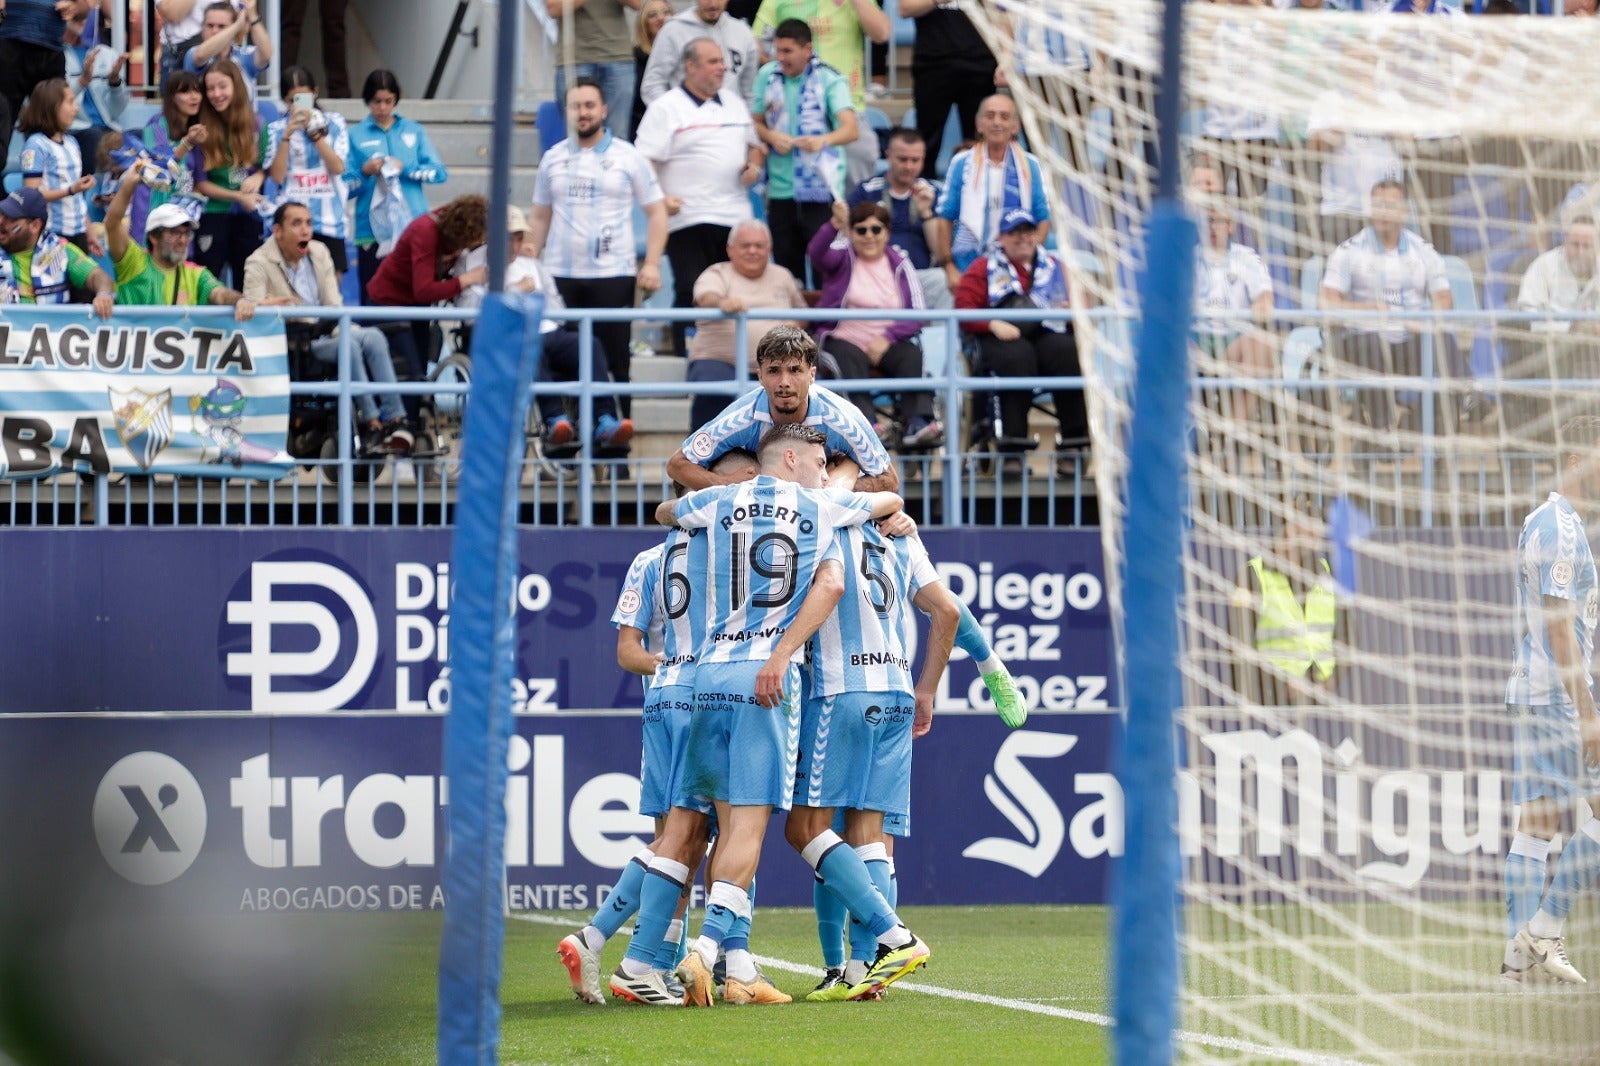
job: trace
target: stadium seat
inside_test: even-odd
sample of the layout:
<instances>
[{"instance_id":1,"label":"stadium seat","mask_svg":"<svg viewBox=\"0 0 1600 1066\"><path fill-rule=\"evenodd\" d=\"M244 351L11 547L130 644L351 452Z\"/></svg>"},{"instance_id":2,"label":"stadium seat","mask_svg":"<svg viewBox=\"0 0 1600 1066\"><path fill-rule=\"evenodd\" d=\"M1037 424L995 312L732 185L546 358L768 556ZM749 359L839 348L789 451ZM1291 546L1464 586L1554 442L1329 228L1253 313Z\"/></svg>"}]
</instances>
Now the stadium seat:
<instances>
[{"instance_id":1,"label":"stadium seat","mask_svg":"<svg viewBox=\"0 0 1600 1066\"><path fill-rule=\"evenodd\" d=\"M566 137L564 117L561 109L555 101L545 101L539 105L536 115L536 126L540 140L541 156Z\"/></svg>"},{"instance_id":2,"label":"stadium seat","mask_svg":"<svg viewBox=\"0 0 1600 1066\"><path fill-rule=\"evenodd\" d=\"M1312 359L1322 348L1321 330L1313 326L1301 326L1292 330L1285 340L1282 351L1282 376L1288 381L1302 380L1308 376L1308 370Z\"/></svg>"},{"instance_id":3,"label":"stadium seat","mask_svg":"<svg viewBox=\"0 0 1600 1066\"><path fill-rule=\"evenodd\" d=\"M283 117L283 111L277 103L263 95L257 99L255 107L256 112L263 126L267 125Z\"/></svg>"},{"instance_id":4,"label":"stadium seat","mask_svg":"<svg viewBox=\"0 0 1600 1066\"><path fill-rule=\"evenodd\" d=\"M13 171L7 171L3 177L3 191L6 196L22 187L23 178L19 172Z\"/></svg>"},{"instance_id":5,"label":"stadium seat","mask_svg":"<svg viewBox=\"0 0 1600 1066\"><path fill-rule=\"evenodd\" d=\"M142 129L150 120L161 113L160 103L141 100L132 100L127 106L119 118L125 131L134 131Z\"/></svg>"}]
</instances>

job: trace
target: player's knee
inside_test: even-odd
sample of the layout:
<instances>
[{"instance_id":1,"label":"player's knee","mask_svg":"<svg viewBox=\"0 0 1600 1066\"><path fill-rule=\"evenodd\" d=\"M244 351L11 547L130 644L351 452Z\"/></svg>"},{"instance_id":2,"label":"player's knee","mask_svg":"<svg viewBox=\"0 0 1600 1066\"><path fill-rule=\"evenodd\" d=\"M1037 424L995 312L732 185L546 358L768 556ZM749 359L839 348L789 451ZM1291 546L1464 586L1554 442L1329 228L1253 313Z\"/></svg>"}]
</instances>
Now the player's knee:
<instances>
[{"instance_id":1,"label":"player's knee","mask_svg":"<svg viewBox=\"0 0 1600 1066\"><path fill-rule=\"evenodd\" d=\"M828 825L819 823L818 812L811 808L796 807L791 810L785 822L785 838L796 851L801 851Z\"/></svg>"}]
</instances>

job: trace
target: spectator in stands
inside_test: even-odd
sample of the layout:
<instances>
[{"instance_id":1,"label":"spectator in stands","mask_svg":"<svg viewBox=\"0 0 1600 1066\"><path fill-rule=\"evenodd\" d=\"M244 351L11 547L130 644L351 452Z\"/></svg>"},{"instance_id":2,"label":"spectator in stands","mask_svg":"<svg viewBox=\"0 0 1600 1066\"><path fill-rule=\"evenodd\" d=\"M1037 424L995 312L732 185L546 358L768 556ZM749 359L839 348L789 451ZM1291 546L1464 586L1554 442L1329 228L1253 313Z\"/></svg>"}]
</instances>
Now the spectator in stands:
<instances>
[{"instance_id":1,"label":"spectator in stands","mask_svg":"<svg viewBox=\"0 0 1600 1066\"><path fill-rule=\"evenodd\" d=\"M487 280L487 267L481 266L451 275L457 257L486 242L487 201L480 195L464 195L414 219L399 237L392 254L383 260L368 289L369 302L377 306L424 307L454 299L464 289ZM409 380L423 380L433 353L432 322L417 319L391 336L391 349L406 369ZM406 408L413 421L417 415L416 398L407 396Z\"/></svg>"},{"instance_id":2,"label":"spectator in stands","mask_svg":"<svg viewBox=\"0 0 1600 1066\"><path fill-rule=\"evenodd\" d=\"M687 75L686 57L688 44L698 39L709 38L721 48L725 70L730 72L733 80L728 92L737 92L742 101L752 97L759 62L756 44L749 25L726 13L727 0L695 0L694 4L663 24L651 52L640 87L641 99L647 107L665 94L683 83Z\"/></svg>"},{"instance_id":3,"label":"spectator in stands","mask_svg":"<svg viewBox=\"0 0 1600 1066\"><path fill-rule=\"evenodd\" d=\"M273 215L272 237L250 256L245 267L244 295L259 306L341 306L343 302L335 265L326 245L314 238L312 212L302 202L284 201ZM361 450L367 453L409 454L415 439L406 423L404 406L397 392L357 393L353 398L360 430ZM384 332L374 327L352 325L351 379L360 383L394 384L394 364ZM337 364L339 343L335 322L312 319L285 319L285 327L291 339L306 342L313 356L323 363Z\"/></svg>"},{"instance_id":4,"label":"spectator in stands","mask_svg":"<svg viewBox=\"0 0 1600 1066\"><path fill-rule=\"evenodd\" d=\"M577 78L587 78L600 88L605 108L607 130L624 138L632 127L632 106L635 93L635 69L630 49L626 9L639 10L640 0L543 0L548 13L564 35L569 25L572 32L573 68L557 65L555 72L556 104L565 111L568 86ZM555 44L555 55L563 60L567 53L565 40Z\"/></svg>"},{"instance_id":5,"label":"spectator in stands","mask_svg":"<svg viewBox=\"0 0 1600 1066\"><path fill-rule=\"evenodd\" d=\"M122 183L107 209L106 225L108 250L115 269L118 302L127 306L173 306L234 305L236 321L245 321L254 316L255 304L242 294L223 285L209 269L186 260L196 224L179 204L167 203L153 209L146 220L146 247L131 242L124 220L136 186L142 181L142 170L130 167L124 174Z\"/></svg>"},{"instance_id":6,"label":"spectator in stands","mask_svg":"<svg viewBox=\"0 0 1600 1066\"><path fill-rule=\"evenodd\" d=\"M1358 132L1345 127L1339 122L1346 100L1344 92L1332 88L1317 97L1310 110L1307 133L1308 145L1313 153L1326 153L1321 169L1320 235L1323 248L1336 248L1364 227L1371 211L1370 192L1380 180L1403 180L1403 164L1386 137ZM1346 52L1346 61L1358 67L1363 62L1376 62L1370 48L1361 45Z\"/></svg>"},{"instance_id":7,"label":"spectator in stands","mask_svg":"<svg viewBox=\"0 0 1600 1066\"><path fill-rule=\"evenodd\" d=\"M347 183L357 184L355 231L363 302L369 302L368 288L381 263L410 221L429 211L423 185L445 183L449 174L422 125L395 112L402 96L397 77L387 69L376 69L367 76L361 92L370 114L350 131L350 149L345 175Z\"/></svg>"},{"instance_id":8,"label":"spectator in stands","mask_svg":"<svg viewBox=\"0 0 1600 1066\"><path fill-rule=\"evenodd\" d=\"M925 145L922 178L933 180L948 114L955 107L963 139L977 137L977 115L982 102L996 90L997 60L966 14L954 5L933 0L900 0L899 15L914 19L915 35L911 61L912 95L921 142Z\"/></svg>"},{"instance_id":9,"label":"spectator in stands","mask_svg":"<svg viewBox=\"0 0 1600 1066\"><path fill-rule=\"evenodd\" d=\"M541 160L536 177L528 249L533 257L543 257L568 308L633 308L637 289L651 294L661 287L660 262L667 241L668 219L665 199L650 163L633 145L613 135L604 124L608 106L599 85L589 77L579 77L567 95L568 137L550 148ZM595 323L594 334L598 349L594 361L597 377L623 382L631 381L631 322ZM634 215L636 206L643 210L647 226L644 262L638 265ZM623 415L631 414L631 398L623 397Z\"/></svg>"},{"instance_id":10,"label":"spectator in stands","mask_svg":"<svg viewBox=\"0 0 1600 1066\"><path fill-rule=\"evenodd\" d=\"M1015 103L1009 96L997 94L987 97L980 107L978 125L982 142L952 158L937 213L946 221L940 226L935 258L943 262L948 288L958 291L966 268L983 257L998 236L1001 219L1018 210L1031 218L1030 228L1040 245L1047 239L1050 223L1043 178L1038 160L1015 143L1020 128Z\"/></svg>"},{"instance_id":11,"label":"spectator in stands","mask_svg":"<svg viewBox=\"0 0 1600 1066\"><path fill-rule=\"evenodd\" d=\"M514 207L507 209L511 256L504 281L506 292L539 293L546 298L546 312L566 309L560 289L539 259L527 254L530 225L521 211ZM563 325L546 317L540 322L543 344L538 381L545 383L574 382L580 380L581 366L580 340L576 322ZM535 397L540 413L544 454L548 458L578 451L578 434L568 410L569 398L542 392ZM597 395L594 399L595 432L593 442L596 449L621 450L632 437L632 422L619 418L616 398ZM598 342L592 354L596 367L601 366ZM473 258L470 252L463 260Z\"/></svg>"},{"instance_id":12,"label":"spectator in stands","mask_svg":"<svg viewBox=\"0 0 1600 1066\"><path fill-rule=\"evenodd\" d=\"M962 275L956 297L957 309L1065 309L1071 304L1066 271L1057 256L1041 247L1040 228L1026 209L1010 207L999 221L996 241L988 254L973 260ZM960 328L978 338L983 369L998 377L1072 377L1082 373L1071 318L1041 322L1012 322L999 317L989 320L963 321ZM1027 432L1030 393L1024 389L996 393L997 423L992 427L999 451L1020 452L1033 446ZM1087 409L1082 389L1065 387L1054 390L1055 415L1059 426L1057 451L1082 450L1088 443ZM1058 461L1058 472L1071 473L1072 461L1064 457Z\"/></svg>"},{"instance_id":13,"label":"spectator in stands","mask_svg":"<svg viewBox=\"0 0 1600 1066\"><path fill-rule=\"evenodd\" d=\"M314 77L305 67L292 66L284 70L281 81L282 99L290 106L289 114L270 123L266 128L264 154L268 176L282 188L281 199L305 204L312 215L313 236L329 251L336 276L342 277L348 266L347 248L346 187L342 178L350 148L349 132L342 114L320 109Z\"/></svg>"},{"instance_id":14,"label":"spectator in stands","mask_svg":"<svg viewBox=\"0 0 1600 1066\"><path fill-rule=\"evenodd\" d=\"M1242 200L1253 201L1264 196L1271 167L1278 153L1278 121L1269 113L1219 101L1208 101L1201 120L1199 152L1213 158L1221 173L1224 189ZM1216 27L1210 41L1209 55L1203 60L1211 71L1224 72L1227 83L1247 83L1253 73L1241 57L1247 54L1247 46L1259 27L1247 17L1227 20ZM1228 0L1228 6L1265 7L1266 0Z\"/></svg>"},{"instance_id":15,"label":"spectator in stands","mask_svg":"<svg viewBox=\"0 0 1600 1066\"><path fill-rule=\"evenodd\" d=\"M20 113L23 101L38 83L66 76L65 45L66 18L84 18L97 7L92 0L10 0L0 8L6 16L0 23L0 151L5 151L9 145L15 118Z\"/></svg>"},{"instance_id":16,"label":"spectator in stands","mask_svg":"<svg viewBox=\"0 0 1600 1066\"><path fill-rule=\"evenodd\" d=\"M161 20L159 72L160 83L164 86L173 73L183 69L183 56L197 42L203 25L205 6L200 0L156 0L154 7Z\"/></svg>"},{"instance_id":17,"label":"spectator in stands","mask_svg":"<svg viewBox=\"0 0 1600 1066\"><path fill-rule=\"evenodd\" d=\"M1191 334L1204 370L1228 376L1271 377L1278 347L1274 335L1269 332L1274 306L1272 279L1258 252L1232 239L1235 231L1233 217L1214 196L1203 202L1205 222L1197 252L1195 298L1196 319ZM1256 393L1246 388L1232 390L1230 404L1223 412L1225 416L1250 421L1256 419ZM1233 312L1226 317L1201 317L1201 312Z\"/></svg>"},{"instance_id":18,"label":"spectator in stands","mask_svg":"<svg viewBox=\"0 0 1600 1066\"><path fill-rule=\"evenodd\" d=\"M122 131L121 116L129 102L130 90L124 73L129 59L127 52L119 54L107 45L84 41L85 19L68 21L65 41L66 79L78 100L79 111L70 128L71 134L78 140L81 155L86 164L94 160L102 137L107 131Z\"/></svg>"},{"instance_id":19,"label":"spectator in stands","mask_svg":"<svg viewBox=\"0 0 1600 1066\"><path fill-rule=\"evenodd\" d=\"M1386 178L1371 187L1371 224L1338 247L1329 258L1321 283L1321 305L1326 311L1371 310L1412 313L1429 309L1450 311L1454 304L1442 258L1424 239L1404 226L1410 209L1402 183ZM1354 322L1330 329L1330 351L1348 365L1369 375L1417 376L1422 373L1422 332L1434 327L1414 321ZM1358 398L1373 429L1385 432L1393 427L1393 389L1359 389ZM1467 378L1453 334L1440 329L1435 344L1435 374L1442 370L1459 380ZM1415 420L1410 427L1415 432L1420 426Z\"/></svg>"},{"instance_id":20,"label":"spectator in stands","mask_svg":"<svg viewBox=\"0 0 1600 1066\"><path fill-rule=\"evenodd\" d=\"M178 70L166 79L160 113L150 119L142 131L140 147L156 165L169 169L171 180L158 187L142 182L136 185L130 213L131 237L137 245L145 238L145 218L155 207L193 191L193 172L204 163L201 149L209 132L199 116L204 97L200 77L190 72Z\"/></svg>"},{"instance_id":21,"label":"spectator in stands","mask_svg":"<svg viewBox=\"0 0 1600 1066\"><path fill-rule=\"evenodd\" d=\"M731 316L754 308L803 307L808 305L795 276L786 268L771 261L772 239L766 224L751 218L732 227L727 244L728 261L711 264L694 282L694 306L719 310ZM693 382L734 380L738 358L743 354L753 376L756 372L753 354L762 337L779 325L799 323L773 319L749 319L746 323L746 352L736 351L736 325L732 319L722 317L698 321L690 344L686 380ZM691 432L711 421L728 404L728 397L717 395L696 395L691 402Z\"/></svg>"},{"instance_id":22,"label":"spectator in stands","mask_svg":"<svg viewBox=\"0 0 1600 1066\"><path fill-rule=\"evenodd\" d=\"M207 199L199 225L197 261L220 277L225 267L230 271L229 280L242 285L244 262L262 243L263 217L259 212L266 200L261 191L267 175L260 165L260 119L250 103L241 70L231 60L221 59L212 62L202 77L205 98L200 115L208 134L192 173L195 191Z\"/></svg>"},{"instance_id":23,"label":"spectator in stands","mask_svg":"<svg viewBox=\"0 0 1600 1066\"><path fill-rule=\"evenodd\" d=\"M636 149L655 165L669 216L667 250L674 272L674 307L693 307L693 284L709 265L725 260L731 225L753 216L746 188L761 178L764 154L744 98L723 86L725 66L722 48L709 38L698 38L684 47L684 83L649 104L640 128ZM674 323L675 352L687 355L684 324Z\"/></svg>"},{"instance_id":24,"label":"spectator in stands","mask_svg":"<svg viewBox=\"0 0 1600 1066\"><path fill-rule=\"evenodd\" d=\"M672 5L666 0L644 0L640 7L636 24L633 54L635 70L635 81L630 123L627 138L631 142L637 139L637 131L643 116L646 105L642 97L642 87L645 72L661 28L675 14Z\"/></svg>"},{"instance_id":25,"label":"spectator in stands","mask_svg":"<svg viewBox=\"0 0 1600 1066\"><path fill-rule=\"evenodd\" d=\"M923 309L922 293L913 267L904 253L890 244L890 213L880 204L868 202L851 207L836 201L832 217L811 240L808 251L823 285L818 307L849 309ZM916 339L924 324L919 320L844 319L817 323L816 331L822 351L818 371L823 378L866 379L874 369L887 378L922 378L923 352ZM894 423L878 417L871 400L873 389L839 389L851 396L885 446L912 451L936 447L943 442L943 429L933 416L933 398L930 392L912 391L894 394Z\"/></svg>"},{"instance_id":26,"label":"spectator in stands","mask_svg":"<svg viewBox=\"0 0 1600 1066\"><path fill-rule=\"evenodd\" d=\"M917 130L900 128L890 135L887 153L888 167L886 172L854 187L846 201L851 207L867 202L879 203L889 212L891 219L890 243L907 257L916 271L925 304L928 308L948 309L953 307L953 294L947 284L942 264L935 260L931 249L938 241L939 220L935 209L943 186L923 177L926 150L922 135Z\"/></svg>"},{"instance_id":27,"label":"spectator in stands","mask_svg":"<svg viewBox=\"0 0 1600 1066\"><path fill-rule=\"evenodd\" d=\"M257 0L244 0L244 6L236 10L231 0L219 0L206 6L201 32L201 40L184 55L183 68L203 76L213 63L221 59L229 59L241 70L251 107L255 104L257 83L260 72L270 66L273 52L271 41L257 12Z\"/></svg>"},{"instance_id":28,"label":"spectator in stands","mask_svg":"<svg viewBox=\"0 0 1600 1066\"><path fill-rule=\"evenodd\" d=\"M38 189L49 207L48 229L93 256L103 255L103 250L89 232L89 191L94 185L93 173L85 173L78 140L66 134L78 112L77 98L64 78L52 78L36 86L19 116L19 129L27 137L19 160L24 186Z\"/></svg>"},{"instance_id":29,"label":"spectator in stands","mask_svg":"<svg viewBox=\"0 0 1600 1066\"><path fill-rule=\"evenodd\" d=\"M317 0L325 80L332 98L343 99L351 97L351 84L349 80L346 41L346 20L348 0ZM283 0L280 16L280 31L284 65L293 66L299 63L299 49L308 0Z\"/></svg>"},{"instance_id":30,"label":"spectator in stands","mask_svg":"<svg viewBox=\"0 0 1600 1066\"><path fill-rule=\"evenodd\" d=\"M778 25L773 41L774 59L758 71L752 111L758 134L767 146L767 211L775 259L797 277L803 277L807 244L832 215L835 202L842 202L846 189L841 148L857 138L857 117L851 103L850 87L841 73L814 57L811 28L798 19L787 19Z\"/></svg>"},{"instance_id":31,"label":"spectator in stands","mask_svg":"<svg viewBox=\"0 0 1600 1066\"><path fill-rule=\"evenodd\" d=\"M78 247L52 231L47 224L49 208L41 191L25 186L0 201L0 247L6 254L0 261L0 307L7 303L56 304L71 302L73 287L92 291L95 311L103 319L110 319L116 299L116 286L112 278Z\"/></svg>"},{"instance_id":32,"label":"spectator in stands","mask_svg":"<svg viewBox=\"0 0 1600 1066\"><path fill-rule=\"evenodd\" d=\"M1600 311L1600 280L1596 276L1596 247L1600 234L1592 217L1584 215L1567 221L1562 245L1539 255L1528 267L1521 280L1516 299L1518 310L1554 314ZM1600 380L1600 322L1550 319L1528 323L1528 334L1507 334L1506 378L1547 381ZM1507 430L1553 441L1553 430L1572 417L1593 412L1594 404L1588 389L1559 388L1549 393L1502 394Z\"/></svg>"},{"instance_id":33,"label":"spectator in stands","mask_svg":"<svg viewBox=\"0 0 1600 1066\"><path fill-rule=\"evenodd\" d=\"M876 43L888 42L892 26L885 12L872 0L763 0L751 26L767 55L773 51L775 28L786 19L797 19L807 24L814 36L814 50L820 60L845 76L850 90L851 106L857 117L866 114L865 88L866 82L863 35ZM845 146L849 186L864 181L875 173L881 149L875 132L867 122L860 121L856 139Z\"/></svg>"}]
</instances>

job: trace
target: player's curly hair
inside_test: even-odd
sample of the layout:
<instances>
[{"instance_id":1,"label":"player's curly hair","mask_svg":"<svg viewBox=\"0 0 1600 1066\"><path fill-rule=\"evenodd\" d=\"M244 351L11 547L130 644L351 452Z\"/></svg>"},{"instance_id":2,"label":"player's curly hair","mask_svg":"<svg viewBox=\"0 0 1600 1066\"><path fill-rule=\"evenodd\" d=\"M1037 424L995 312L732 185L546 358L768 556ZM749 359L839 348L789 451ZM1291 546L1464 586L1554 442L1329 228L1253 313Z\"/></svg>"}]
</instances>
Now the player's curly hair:
<instances>
[{"instance_id":1,"label":"player's curly hair","mask_svg":"<svg viewBox=\"0 0 1600 1066\"><path fill-rule=\"evenodd\" d=\"M472 194L458 197L438 209L439 254L445 256L474 248L484 243L487 231L488 202L484 196Z\"/></svg>"},{"instance_id":2,"label":"player's curly hair","mask_svg":"<svg viewBox=\"0 0 1600 1066\"><path fill-rule=\"evenodd\" d=\"M785 359L798 356L804 360L807 366L815 367L817 360L818 350L816 342L804 329L793 325L784 324L775 327L763 336L757 347L755 359L757 366L770 359Z\"/></svg>"}]
</instances>

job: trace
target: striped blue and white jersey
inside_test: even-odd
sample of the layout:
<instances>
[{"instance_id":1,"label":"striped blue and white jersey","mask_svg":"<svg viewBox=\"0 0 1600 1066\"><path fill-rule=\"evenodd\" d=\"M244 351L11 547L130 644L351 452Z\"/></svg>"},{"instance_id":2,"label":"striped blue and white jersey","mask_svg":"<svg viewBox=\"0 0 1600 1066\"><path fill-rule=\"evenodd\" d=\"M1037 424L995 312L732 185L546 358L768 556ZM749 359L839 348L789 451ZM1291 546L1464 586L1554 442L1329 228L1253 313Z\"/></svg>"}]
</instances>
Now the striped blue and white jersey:
<instances>
[{"instance_id":1,"label":"striped blue and white jersey","mask_svg":"<svg viewBox=\"0 0 1600 1066\"><path fill-rule=\"evenodd\" d=\"M878 476L889 468L888 454L863 414L854 404L823 386L811 384L804 424L820 430L827 435L826 448L829 454L842 453L856 461L866 476ZM684 441L680 449L690 461L709 468L723 454L739 447L755 453L760 439L774 425L766 392L760 386L733 402L719 415Z\"/></svg>"},{"instance_id":2,"label":"striped blue and white jersey","mask_svg":"<svg viewBox=\"0 0 1600 1066\"><path fill-rule=\"evenodd\" d=\"M1576 709L1563 686L1550 644L1544 605L1544 597L1572 600L1577 609L1573 623L1584 671L1584 685L1593 688L1590 669L1600 597L1594 559L1580 515L1565 497L1552 491L1547 501L1526 518L1518 542L1518 572L1515 604L1519 630L1513 667L1507 688L1506 702L1515 706L1562 707L1575 719Z\"/></svg>"},{"instance_id":3,"label":"striped blue and white jersey","mask_svg":"<svg viewBox=\"0 0 1600 1066\"><path fill-rule=\"evenodd\" d=\"M838 531L836 539L843 552L845 591L837 609L812 638L809 696L826 697L848 692L873 692L912 693L914 686L910 665L915 653L916 620L911 601L924 586L941 580L917 538L885 538L871 523Z\"/></svg>"},{"instance_id":4,"label":"striped blue and white jersey","mask_svg":"<svg viewBox=\"0 0 1600 1066\"><path fill-rule=\"evenodd\" d=\"M665 625L663 650L664 660L653 681L655 685L693 686L695 665L705 630L706 618L696 601L705 599L705 583L703 577L707 572L706 536L703 530L674 528L668 534L663 550L659 587Z\"/></svg>"},{"instance_id":5,"label":"striped blue and white jersey","mask_svg":"<svg viewBox=\"0 0 1600 1066\"><path fill-rule=\"evenodd\" d=\"M281 200L305 204L311 213L314 233L341 241L348 236L345 206L347 190L342 177L330 174L316 146L304 132L296 132L289 140L287 165ZM348 159L350 144L347 123L343 116L333 111L324 111L331 148L340 159ZM268 166L276 156L290 120L286 117L271 122L265 129L263 159Z\"/></svg>"},{"instance_id":6,"label":"striped blue and white jersey","mask_svg":"<svg viewBox=\"0 0 1600 1066\"><path fill-rule=\"evenodd\" d=\"M81 149L75 137L65 134L59 143L42 133L33 133L25 141L19 162L23 178L41 178L43 189L65 190L83 176ZM63 236L78 236L86 233L89 219L87 193L70 194L48 204L49 216L46 228Z\"/></svg>"},{"instance_id":7,"label":"striped blue and white jersey","mask_svg":"<svg viewBox=\"0 0 1600 1066\"><path fill-rule=\"evenodd\" d=\"M627 626L641 631L643 648L651 652L661 652L665 641L665 614L662 606L660 582L662 559L666 545L658 545L638 553L632 561L625 577L611 620L612 625L618 629ZM647 693L660 672L659 666L655 675L642 681Z\"/></svg>"},{"instance_id":8,"label":"striped blue and white jersey","mask_svg":"<svg viewBox=\"0 0 1600 1066\"><path fill-rule=\"evenodd\" d=\"M635 205L644 206L663 200L663 193L651 166L632 144L605 133L595 147L583 150L567 139L551 147L540 160L532 201L535 206L551 208L551 218L542 258L551 275L563 278L631 277L636 274L637 251L633 212Z\"/></svg>"},{"instance_id":9,"label":"striped blue and white jersey","mask_svg":"<svg viewBox=\"0 0 1600 1066\"><path fill-rule=\"evenodd\" d=\"M867 496L836 497L763 475L749 481L699 490L677 501L675 515L679 527L704 530L704 567L692 572L701 578L692 591L703 596L692 608L704 615L704 629L697 653L699 662L765 662L796 617L823 558L843 559L833 536L838 529L862 524L870 518L871 504Z\"/></svg>"}]
</instances>

